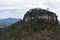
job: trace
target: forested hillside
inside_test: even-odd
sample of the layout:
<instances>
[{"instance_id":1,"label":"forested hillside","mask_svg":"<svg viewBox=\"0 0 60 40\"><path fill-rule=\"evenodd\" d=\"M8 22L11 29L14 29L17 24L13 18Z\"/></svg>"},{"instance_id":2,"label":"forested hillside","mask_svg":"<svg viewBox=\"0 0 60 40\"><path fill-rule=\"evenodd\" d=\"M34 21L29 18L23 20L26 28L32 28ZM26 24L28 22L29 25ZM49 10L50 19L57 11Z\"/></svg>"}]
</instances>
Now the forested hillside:
<instances>
[{"instance_id":1,"label":"forested hillside","mask_svg":"<svg viewBox=\"0 0 60 40\"><path fill-rule=\"evenodd\" d=\"M8 27L2 28L0 28L0 40L60 40L60 32L59 29L60 31L60 26L58 25L50 25L43 23L39 23L36 21L31 22L33 23L25 23L22 21L20 21Z\"/></svg>"},{"instance_id":2,"label":"forested hillside","mask_svg":"<svg viewBox=\"0 0 60 40\"><path fill-rule=\"evenodd\" d=\"M45 22L44 20L36 19L32 19L34 20L30 20L30 22L25 22L22 20L19 21L9 26L3 27L5 28L0 28L0 40L60 40L60 25L58 24L53 24L52 22L52 25L50 21Z\"/></svg>"}]
</instances>

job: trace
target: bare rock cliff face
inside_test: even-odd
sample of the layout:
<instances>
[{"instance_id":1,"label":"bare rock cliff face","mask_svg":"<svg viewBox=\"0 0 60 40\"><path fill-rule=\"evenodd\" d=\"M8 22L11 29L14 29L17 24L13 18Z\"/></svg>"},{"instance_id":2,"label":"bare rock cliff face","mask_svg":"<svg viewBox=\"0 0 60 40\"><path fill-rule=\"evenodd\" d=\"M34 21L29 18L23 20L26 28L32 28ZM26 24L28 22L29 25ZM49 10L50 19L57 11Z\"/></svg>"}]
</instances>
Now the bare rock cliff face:
<instances>
[{"instance_id":1,"label":"bare rock cliff face","mask_svg":"<svg viewBox=\"0 0 60 40\"><path fill-rule=\"evenodd\" d=\"M34 19L39 19L42 20L40 19L45 20L48 21L46 20L53 21L54 24L57 23L57 19L58 21L57 17L58 16L54 13L47 10L42 9L38 8L34 8L36 9L30 9L29 12L28 10L24 16L23 20L26 22L28 22Z\"/></svg>"}]
</instances>

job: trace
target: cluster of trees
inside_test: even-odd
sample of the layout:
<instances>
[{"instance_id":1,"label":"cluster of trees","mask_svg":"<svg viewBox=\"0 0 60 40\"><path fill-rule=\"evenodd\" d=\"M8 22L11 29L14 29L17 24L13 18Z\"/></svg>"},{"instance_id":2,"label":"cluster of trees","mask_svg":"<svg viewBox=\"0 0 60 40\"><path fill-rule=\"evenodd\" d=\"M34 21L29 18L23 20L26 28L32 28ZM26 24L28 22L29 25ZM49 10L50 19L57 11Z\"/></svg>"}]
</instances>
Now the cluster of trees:
<instances>
[{"instance_id":1,"label":"cluster of trees","mask_svg":"<svg viewBox=\"0 0 60 40\"><path fill-rule=\"evenodd\" d=\"M35 37L32 37L32 34L36 32L38 33L35 35L39 34L39 32L43 31L47 30L49 32L55 32L56 30L55 26L56 27L55 25L49 25L44 23L40 23L38 20L32 20L28 23L25 23L21 21L18 22L8 27L2 28L0 28L0 40L22 40L27 38L25 37L30 37L30 35L32 39L33 38ZM43 33L44 33L45 32L43 32ZM35 39L33 39L33 40L34 40Z\"/></svg>"},{"instance_id":2,"label":"cluster of trees","mask_svg":"<svg viewBox=\"0 0 60 40\"><path fill-rule=\"evenodd\" d=\"M45 20L41 20L41 19L33 19L33 20L30 20L30 22L25 22L23 20L19 21L9 26L3 28L0 28L0 40L34 40L35 38L36 40L40 40L41 37L41 40L43 40L44 39L45 40L46 38L45 37L46 37L46 35L48 35L48 36L51 35L52 32L53 38L55 38L53 34L56 34L57 33L57 34L60 34L60 33L59 33L60 31L59 32L55 30L58 29L57 27L60 27L57 24L53 24L53 21L51 22L47 20L47 22ZM51 37L52 37L52 36L50 37L51 38L51 40L53 40ZM40 36L40 35L42 35ZM47 34L48 33L48 34ZM59 37L60 37L60 36ZM55 39L54 39L55 40Z\"/></svg>"}]
</instances>

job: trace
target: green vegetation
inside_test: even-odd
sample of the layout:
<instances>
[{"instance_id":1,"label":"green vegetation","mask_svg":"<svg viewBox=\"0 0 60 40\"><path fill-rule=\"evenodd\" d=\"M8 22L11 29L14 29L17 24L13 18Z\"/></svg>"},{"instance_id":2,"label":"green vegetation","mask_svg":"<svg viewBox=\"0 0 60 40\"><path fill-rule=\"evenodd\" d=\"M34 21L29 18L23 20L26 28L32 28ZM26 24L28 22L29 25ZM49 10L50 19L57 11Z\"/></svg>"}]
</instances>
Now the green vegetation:
<instances>
[{"instance_id":1,"label":"green vegetation","mask_svg":"<svg viewBox=\"0 0 60 40\"><path fill-rule=\"evenodd\" d=\"M53 24L47 25L49 24L39 22L38 18L36 21L35 18L33 22L33 20L28 23L26 23L22 21L20 21L8 27L2 28L0 28L0 40L35 40L33 39L37 40L41 40L39 39L43 40L44 39L45 40L47 38L47 34L49 37L55 37L50 39L53 39L56 37L54 35L56 34L56 36L59 36L60 38L59 34L60 35L59 31L58 33L58 28L56 32L56 27L60 27L57 25ZM45 35L46 38L44 38ZM53 36L51 36L52 34ZM38 35L39 35L39 36L38 37ZM48 39L49 39L49 38L48 37ZM58 38L56 38L56 39L57 39Z\"/></svg>"},{"instance_id":2,"label":"green vegetation","mask_svg":"<svg viewBox=\"0 0 60 40\"><path fill-rule=\"evenodd\" d=\"M33 19L32 21L32 19L28 22L24 22L24 20L19 21L9 26L2 28L0 28L0 40L60 40L60 25L56 24L55 22L55 25L53 20L39 19L35 19L37 18ZM39 11L40 14L40 11L39 9L38 11L36 9L33 13L35 14L32 16L35 16L36 14ZM41 10L41 12L44 13L46 12L46 10L42 10L44 11ZM28 17L30 13L29 13L24 16L28 15ZM53 12L52 16L54 14L55 15ZM48 12L50 13L52 12ZM50 15L51 15L52 14L50 14ZM30 16L31 16L31 15L30 14ZM24 18L25 20L25 17Z\"/></svg>"}]
</instances>

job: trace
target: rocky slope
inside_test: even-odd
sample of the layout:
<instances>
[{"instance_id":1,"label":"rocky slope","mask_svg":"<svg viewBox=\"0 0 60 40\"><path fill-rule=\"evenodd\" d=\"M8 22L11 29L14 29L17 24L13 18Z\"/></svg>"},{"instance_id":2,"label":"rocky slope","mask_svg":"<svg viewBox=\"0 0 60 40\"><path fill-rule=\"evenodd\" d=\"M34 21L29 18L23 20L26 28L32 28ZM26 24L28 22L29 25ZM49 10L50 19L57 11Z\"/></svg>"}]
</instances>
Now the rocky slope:
<instances>
[{"instance_id":1,"label":"rocky slope","mask_svg":"<svg viewBox=\"0 0 60 40\"><path fill-rule=\"evenodd\" d=\"M22 21L20 21L16 23L7 28L8 27L4 28L0 28L0 40L60 40L60 32L59 34L58 30L55 29L56 25L50 25L43 23L40 24L35 21L36 22L29 23L25 23ZM58 24L57 27L59 27ZM14 27L14 25L15 25L15 26Z\"/></svg>"},{"instance_id":2,"label":"rocky slope","mask_svg":"<svg viewBox=\"0 0 60 40\"><path fill-rule=\"evenodd\" d=\"M31 21L27 23L22 20L19 21L13 24L8 27L0 28L0 40L60 40L60 25L56 24L49 24L48 25L49 21L47 21L48 23L44 23L44 21L42 21L35 19L36 20L31 20Z\"/></svg>"}]
</instances>

